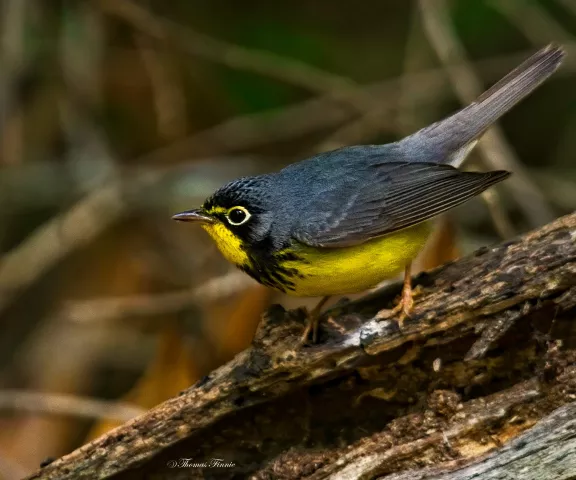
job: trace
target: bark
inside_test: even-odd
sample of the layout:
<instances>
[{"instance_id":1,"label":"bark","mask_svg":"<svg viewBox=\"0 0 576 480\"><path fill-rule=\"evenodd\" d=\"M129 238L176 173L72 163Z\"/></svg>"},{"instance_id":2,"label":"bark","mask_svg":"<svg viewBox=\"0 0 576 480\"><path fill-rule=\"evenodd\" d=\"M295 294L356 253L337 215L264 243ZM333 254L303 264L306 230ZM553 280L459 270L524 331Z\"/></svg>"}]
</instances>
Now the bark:
<instances>
[{"instance_id":1,"label":"bark","mask_svg":"<svg viewBox=\"0 0 576 480\"><path fill-rule=\"evenodd\" d=\"M418 276L413 282L419 289L414 312L401 333L393 320L378 321L373 318L378 309L391 306L400 289L398 285L330 311L330 319L323 322L318 346L301 348L297 343L304 324L303 311L289 312L274 306L264 317L251 347L180 395L43 468L29 478L41 479L144 478L275 478L344 479L369 478L403 479L534 478L560 479L576 477L576 460L566 454L575 447L576 353L576 213L521 238L492 248L484 248L471 256ZM201 467L195 464L220 459L228 466Z\"/></svg>"}]
</instances>

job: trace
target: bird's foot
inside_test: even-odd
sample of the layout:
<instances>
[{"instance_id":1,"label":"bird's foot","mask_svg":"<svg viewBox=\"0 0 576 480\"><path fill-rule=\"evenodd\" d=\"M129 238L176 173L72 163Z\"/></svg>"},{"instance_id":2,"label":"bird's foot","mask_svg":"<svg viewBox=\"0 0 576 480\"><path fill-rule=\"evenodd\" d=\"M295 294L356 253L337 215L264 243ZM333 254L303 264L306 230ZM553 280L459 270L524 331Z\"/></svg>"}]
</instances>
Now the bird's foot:
<instances>
[{"instance_id":1,"label":"bird's foot","mask_svg":"<svg viewBox=\"0 0 576 480\"><path fill-rule=\"evenodd\" d=\"M300 340L301 345L308 345L310 338L310 334L312 334L311 343L315 344L317 340L317 333L319 321L319 315L313 316L311 312L307 312L306 326Z\"/></svg>"},{"instance_id":2,"label":"bird's foot","mask_svg":"<svg viewBox=\"0 0 576 480\"><path fill-rule=\"evenodd\" d=\"M391 309L383 309L378 312L375 317L378 320L390 319L400 314L399 318L397 320L398 327L402 332L404 321L409 318L414 306L414 302L413 298L414 296L412 288L408 285L405 284L401 295L401 299L395 307Z\"/></svg>"},{"instance_id":3,"label":"bird's foot","mask_svg":"<svg viewBox=\"0 0 576 480\"><path fill-rule=\"evenodd\" d=\"M311 344L317 344L319 322L322 308L327 301L331 297L324 297L314 308L312 311L307 312L306 326L300 340L301 345L305 345L309 344L310 335L312 333Z\"/></svg>"}]
</instances>

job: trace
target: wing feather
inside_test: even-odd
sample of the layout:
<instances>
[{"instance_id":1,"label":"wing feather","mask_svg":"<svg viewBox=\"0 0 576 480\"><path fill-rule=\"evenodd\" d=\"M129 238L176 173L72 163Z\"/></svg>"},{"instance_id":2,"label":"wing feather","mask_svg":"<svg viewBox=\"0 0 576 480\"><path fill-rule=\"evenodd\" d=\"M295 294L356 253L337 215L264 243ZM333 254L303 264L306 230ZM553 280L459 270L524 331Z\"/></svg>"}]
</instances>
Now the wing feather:
<instances>
[{"instance_id":1,"label":"wing feather","mask_svg":"<svg viewBox=\"0 0 576 480\"><path fill-rule=\"evenodd\" d=\"M305 218L298 224L294 234L295 239L312 246L339 247L359 244L374 238L421 223L464 202L470 198L479 194L490 186L505 179L510 173L505 171L479 172L464 172L445 164L396 162L384 162L370 165L367 171L355 173L353 177L342 180L308 202Z\"/></svg>"}]
</instances>

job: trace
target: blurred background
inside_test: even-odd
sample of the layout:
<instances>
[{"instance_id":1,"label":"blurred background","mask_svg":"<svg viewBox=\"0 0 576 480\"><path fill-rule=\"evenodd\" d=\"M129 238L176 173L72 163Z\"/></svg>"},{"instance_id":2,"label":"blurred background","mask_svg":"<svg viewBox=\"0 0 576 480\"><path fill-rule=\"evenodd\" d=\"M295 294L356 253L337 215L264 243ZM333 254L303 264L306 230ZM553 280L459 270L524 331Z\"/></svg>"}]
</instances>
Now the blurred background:
<instances>
[{"instance_id":1,"label":"blurred background","mask_svg":"<svg viewBox=\"0 0 576 480\"><path fill-rule=\"evenodd\" d=\"M470 169L506 168L515 176L482 198L474 200L444 218L416 268L428 269L488 244L528 231L576 208L576 0L399 0L352 2L189 0L62 0L58 1L0 0L0 480L18 478L181 391L249 345L262 311L273 302L289 307L314 304L315 299L290 299L261 287L225 262L202 229L171 221L171 214L197 206L219 185L238 176L270 171L319 152L345 145L393 141L444 116L470 100L535 51L553 40L566 46L567 56L564 67L534 94L506 116L469 159Z\"/></svg>"}]
</instances>

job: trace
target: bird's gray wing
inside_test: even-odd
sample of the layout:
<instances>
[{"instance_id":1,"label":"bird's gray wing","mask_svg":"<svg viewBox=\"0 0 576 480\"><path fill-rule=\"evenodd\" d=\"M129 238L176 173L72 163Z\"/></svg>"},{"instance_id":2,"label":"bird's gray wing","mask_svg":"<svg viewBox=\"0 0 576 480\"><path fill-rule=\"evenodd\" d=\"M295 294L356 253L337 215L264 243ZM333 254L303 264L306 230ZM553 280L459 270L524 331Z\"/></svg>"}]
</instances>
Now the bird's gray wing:
<instances>
[{"instance_id":1,"label":"bird's gray wing","mask_svg":"<svg viewBox=\"0 0 576 480\"><path fill-rule=\"evenodd\" d=\"M426 163L385 162L366 166L360 171L327 185L324 191L309 199L301 212L302 216L292 234L295 239L310 246L339 247L359 244L374 238L418 224L460 204L507 177L510 172L494 171L485 173L461 171L449 165Z\"/></svg>"}]
</instances>

